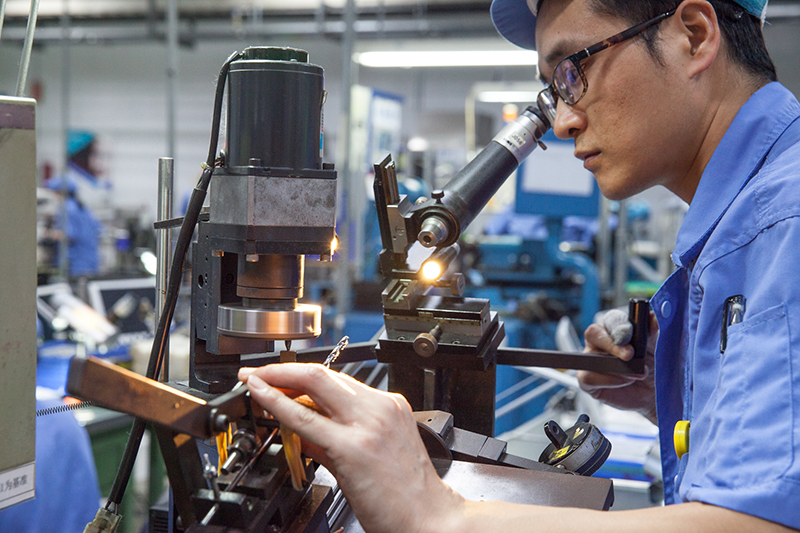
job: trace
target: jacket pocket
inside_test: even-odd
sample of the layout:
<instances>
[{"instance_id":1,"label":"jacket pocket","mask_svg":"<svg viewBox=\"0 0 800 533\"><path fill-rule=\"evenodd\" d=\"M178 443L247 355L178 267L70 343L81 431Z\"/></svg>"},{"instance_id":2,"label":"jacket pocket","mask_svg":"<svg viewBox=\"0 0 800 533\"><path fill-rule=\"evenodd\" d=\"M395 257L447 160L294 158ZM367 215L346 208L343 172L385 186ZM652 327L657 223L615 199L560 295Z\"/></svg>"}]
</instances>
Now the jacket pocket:
<instances>
[{"instance_id":1,"label":"jacket pocket","mask_svg":"<svg viewBox=\"0 0 800 533\"><path fill-rule=\"evenodd\" d=\"M762 484L782 476L792 464L793 456L792 368L789 330L785 305L781 304L748 317L742 322L729 327L727 347L724 354L719 355L719 370L713 410L705 409L701 420L692 421L693 430L696 423L704 429L697 432L699 438L695 441L695 431L691 434L690 454L695 454L694 461L690 460L685 477L694 486L712 485L732 488Z\"/></svg>"}]
</instances>

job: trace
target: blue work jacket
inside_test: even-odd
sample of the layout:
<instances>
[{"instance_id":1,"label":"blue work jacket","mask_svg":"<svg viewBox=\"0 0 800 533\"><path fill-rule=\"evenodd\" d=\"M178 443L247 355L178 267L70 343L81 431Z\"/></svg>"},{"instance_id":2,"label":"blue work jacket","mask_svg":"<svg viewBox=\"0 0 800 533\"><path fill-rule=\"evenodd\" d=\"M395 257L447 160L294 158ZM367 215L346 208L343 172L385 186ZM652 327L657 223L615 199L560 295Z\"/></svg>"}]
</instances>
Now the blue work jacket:
<instances>
[{"instance_id":1,"label":"blue work jacket","mask_svg":"<svg viewBox=\"0 0 800 533\"><path fill-rule=\"evenodd\" d=\"M87 524L93 520L101 502L95 463L88 434L70 411L36 418L35 443L35 499L15 505L0 511L0 533L81 533ZM63 401L54 399L54 392L37 388L37 397L43 391L48 399L36 399L36 410L63 405Z\"/></svg>"},{"instance_id":2,"label":"blue work jacket","mask_svg":"<svg viewBox=\"0 0 800 533\"><path fill-rule=\"evenodd\" d=\"M97 274L99 269L99 239L101 232L101 224L89 209L80 205L75 199L67 197L65 201L65 209L67 216L67 229L69 268L71 276L92 276Z\"/></svg>"},{"instance_id":3,"label":"blue work jacket","mask_svg":"<svg viewBox=\"0 0 800 533\"><path fill-rule=\"evenodd\" d=\"M660 330L656 351L656 393L666 503L702 501L800 529L800 119L800 103L779 83L770 83L756 92L740 110L707 165L677 239L673 260L678 268L652 299ZM673 428L680 419L691 422L689 452L679 461L673 447ZM727 298L741 294L746 301L743 319L722 328Z\"/></svg>"}]
</instances>

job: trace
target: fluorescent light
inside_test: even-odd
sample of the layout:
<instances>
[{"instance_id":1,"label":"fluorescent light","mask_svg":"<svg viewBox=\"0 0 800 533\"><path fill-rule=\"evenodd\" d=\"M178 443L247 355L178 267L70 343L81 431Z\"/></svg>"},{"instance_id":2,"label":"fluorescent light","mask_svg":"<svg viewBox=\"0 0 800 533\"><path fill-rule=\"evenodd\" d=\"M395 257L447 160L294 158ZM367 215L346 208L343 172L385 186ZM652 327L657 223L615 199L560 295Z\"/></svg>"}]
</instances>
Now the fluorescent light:
<instances>
[{"instance_id":1,"label":"fluorescent light","mask_svg":"<svg viewBox=\"0 0 800 533\"><path fill-rule=\"evenodd\" d=\"M476 100L483 102L493 102L497 103L518 102L531 102L535 101L538 95L538 92L532 91L516 91L510 90L506 91L500 90L495 91L484 91L478 94Z\"/></svg>"},{"instance_id":2,"label":"fluorescent light","mask_svg":"<svg viewBox=\"0 0 800 533\"><path fill-rule=\"evenodd\" d=\"M417 136L410 139L407 144L407 149L411 152L423 152L427 151L430 147L430 143L424 138Z\"/></svg>"},{"instance_id":3,"label":"fluorescent light","mask_svg":"<svg viewBox=\"0 0 800 533\"><path fill-rule=\"evenodd\" d=\"M150 250L144 252L140 255L140 259L146 271L151 275L155 276L157 271L157 260L156 256Z\"/></svg>"},{"instance_id":4,"label":"fluorescent light","mask_svg":"<svg viewBox=\"0 0 800 533\"><path fill-rule=\"evenodd\" d=\"M481 51L459 50L461 51L372 51L355 54L355 60L360 64L367 67L389 67L400 68L423 67L460 67L483 66L532 66L537 64L538 54L534 51L511 50Z\"/></svg>"}]
</instances>

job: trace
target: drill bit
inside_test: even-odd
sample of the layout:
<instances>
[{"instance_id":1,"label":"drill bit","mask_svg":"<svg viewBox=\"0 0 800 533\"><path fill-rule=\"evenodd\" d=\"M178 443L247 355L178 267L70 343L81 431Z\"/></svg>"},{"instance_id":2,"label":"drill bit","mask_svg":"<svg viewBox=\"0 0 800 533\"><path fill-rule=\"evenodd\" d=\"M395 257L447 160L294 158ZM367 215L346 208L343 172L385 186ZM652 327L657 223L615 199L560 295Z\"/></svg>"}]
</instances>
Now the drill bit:
<instances>
[{"instance_id":1,"label":"drill bit","mask_svg":"<svg viewBox=\"0 0 800 533\"><path fill-rule=\"evenodd\" d=\"M330 366L338 357L341 351L348 345L349 341L349 336L344 336L336 345L327 357L323 365L330 369Z\"/></svg>"}]
</instances>

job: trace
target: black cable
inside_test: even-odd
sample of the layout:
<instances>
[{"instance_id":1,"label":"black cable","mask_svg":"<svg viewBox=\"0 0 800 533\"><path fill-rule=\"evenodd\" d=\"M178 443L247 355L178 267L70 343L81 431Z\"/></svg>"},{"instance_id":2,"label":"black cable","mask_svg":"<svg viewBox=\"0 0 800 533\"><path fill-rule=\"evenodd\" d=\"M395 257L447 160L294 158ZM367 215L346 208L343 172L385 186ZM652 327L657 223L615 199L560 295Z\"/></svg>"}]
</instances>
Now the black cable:
<instances>
[{"instance_id":1,"label":"black cable","mask_svg":"<svg viewBox=\"0 0 800 533\"><path fill-rule=\"evenodd\" d=\"M215 167L225 83L231 62L242 57L238 52L234 52L225 62L220 71L217 84L209 150L203 173L192 193L179 233L169 277L165 303L155 335L146 373L146 378L155 379L159 374L163 363L167 334L174 314L181 282L185 258L205 197ZM122 501L144 433L146 422L139 418L135 418L119 468L108 500L105 507L107 510L113 504L118 506Z\"/></svg>"}]
</instances>

